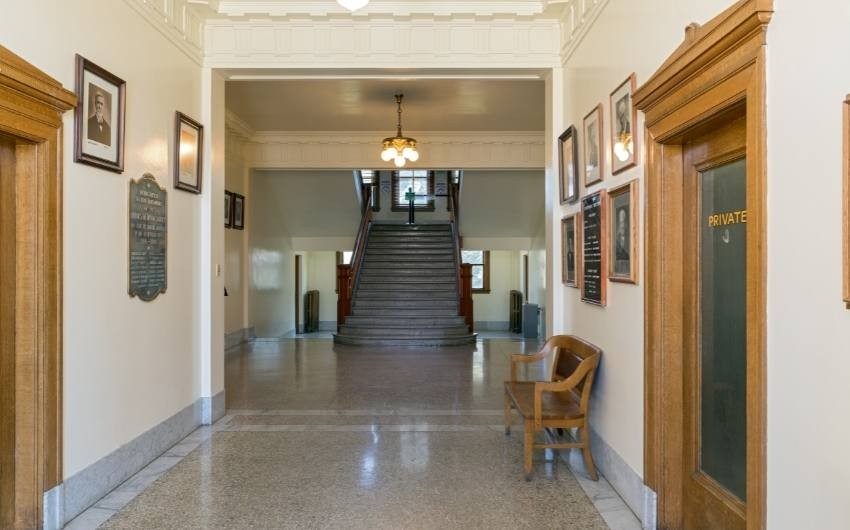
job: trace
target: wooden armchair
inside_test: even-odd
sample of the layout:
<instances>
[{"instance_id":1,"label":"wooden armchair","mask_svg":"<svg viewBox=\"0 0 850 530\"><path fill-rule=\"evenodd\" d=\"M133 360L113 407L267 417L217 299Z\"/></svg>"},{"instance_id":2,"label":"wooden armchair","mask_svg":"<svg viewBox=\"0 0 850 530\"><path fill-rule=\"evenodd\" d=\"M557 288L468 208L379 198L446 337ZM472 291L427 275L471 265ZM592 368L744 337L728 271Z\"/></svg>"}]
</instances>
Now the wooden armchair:
<instances>
[{"instance_id":1,"label":"wooden armchair","mask_svg":"<svg viewBox=\"0 0 850 530\"><path fill-rule=\"evenodd\" d=\"M512 417L511 410L515 408L524 421L524 469L526 481L532 477L532 457L534 449L562 449L581 448L589 476L594 480L599 480L591 453L588 420L589 412L589 400L596 370L603 352L597 347L575 336L560 335L551 337L539 352L533 355L515 354L511 356L511 380L505 382L505 433L509 436ZM519 363L530 363L540 361L555 354L550 381L517 381L517 367ZM578 428L580 441L572 443L534 443L534 434L547 428Z\"/></svg>"}]
</instances>

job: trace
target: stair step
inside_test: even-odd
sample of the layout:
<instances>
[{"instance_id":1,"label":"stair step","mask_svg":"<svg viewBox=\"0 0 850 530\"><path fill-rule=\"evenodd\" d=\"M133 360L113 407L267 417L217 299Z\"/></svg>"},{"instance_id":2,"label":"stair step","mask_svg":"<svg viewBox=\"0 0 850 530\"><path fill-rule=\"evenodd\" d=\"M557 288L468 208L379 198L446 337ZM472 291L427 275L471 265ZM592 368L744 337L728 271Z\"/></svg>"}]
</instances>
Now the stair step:
<instances>
[{"instance_id":1,"label":"stair step","mask_svg":"<svg viewBox=\"0 0 850 530\"><path fill-rule=\"evenodd\" d=\"M416 329L394 328L369 328L348 326L347 324L340 327L340 333L347 336L387 338L412 338L421 337L438 338L464 336L469 334L468 328L464 325L453 326L442 328L424 328Z\"/></svg>"},{"instance_id":2,"label":"stair step","mask_svg":"<svg viewBox=\"0 0 850 530\"><path fill-rule=\"evenodd\" d=\"M397 316L393 315L375 316L361 316L351 315L345 318L345 325L355 327L403 328L426 328L464 325L464 318L460 316Z\"/></svg>"},{"instance_id":3,"label":"stair step","mask_svg":"<svg viewBox=\"0 0 850 530\"><path fill-rule=\"evenodd\" d=\"M407 224L383 223L373 223L371 227L371 231L392 231L415 232L438 231L451 231L451 227L449 223L435 223L415 224L411 225Z\"/></svg>"},{"instance_id":4,"label":"stair step","mask_svg":"<svg viewBox=\"0 0 850 530\"><path fill-rule=\"evenodd\" d=\"M400 288L411 285L418 284L430 284L437 285L450 284L453 289L456 283L456 274L430 274L419 271L398 271L400 274L385 273L377 274L364 272L360 275L360 285L396 285Z\"/></svg>"},{"instance_id":5,"label":"stair step","mask_svg":"<svg viewBox=\"0 0 850 530\"><path fill-rule=\"evenodd\" d=\"M417 259L433 257L441 259L454 259L454 251L450 248L419 248L398 246L394 247L370 247L366 249L366 256L382 256L387 255L404 257L407 256L411 259Z\"/></svg>"},{"instance_id":6,"label":"stair step","mask_svg":"<svg viewBox=\"0 0 850 530\"><path fill-rule=\"evenodd\" d=\"M413 296L426 296L430 292L437 292L441 293L445 292L458 293L454 282L427 283L401 282L397 281L385 282L365 282L361 281L358 287L357 293L407 293Z\"/></svg>"},{"instance_id":7,"label":"stair step","mask_svg":"<svg viewBox=\"0 0 850 530\"><path fill-rule=\"evenodd\" d=\"M457 292L453 290L433 291L425 291L413 293L402 291L368 291L358 290L354 296L355 303L359 301L372 301L376 300L385 301L409 301L414 303L425 300L434 301L457 301Z\"/></svg>"},{"instance_id":8,"label":"stair step","mask_svg":"<svg viewBox=\"0 0 850 530\"><path fill-rule=\"evenodd\" d=\"M437 299L417 299L413 300L407 299L392 300L380 299L360 299L356 298L352 303L352 308L375 308L380 309L384 308L427 309L441 309L457 311L457 299L447 299L443 300Z\"/></svg>"},{"instance_id":9,"label":"stair step","mask_svg":"<svg viewBox=\"0 0 850 530\"><path fill-rule=\"evenodd\" d=\"M352 307L352 317L377 318L391 317L404 318L447 318L457 316L457 308L420 308L422 307L412 308L368 307Z\"/></svg>"},{"instance_id":10,"label":"stair step","mask_svg":"<svg viewBox=\"0 0 850 530\"><path fill-rule=\"evenodd\" d=\"M356 346L386 347L403 348L423 348L457 346L470 345L475 343L477 335L473 334L455 337L422 337L410 339L392 338L359 337L347 336L343 334L334 334L334 343Z\"/></svg>"},{"instance_id":11,"label":"stair step","mask_svg":"<svg viewBox=\"0 0 850 530\"><path fill-rule=\"evenodd\" d=\"M401 248L408 249L444 249L453 250L453 246L450 242L436 241L400 241L396 240L378 241L370 240L367 245L367 249L377 249L382 248L397 249Z\"/></svg>"},{"instance_id":12,"label":"stair step","mask_svg":"<svg viewBox=\"0 0 850 530\"><path fill-rule=\"evenodd\" d=\"M457 271L453 260L428 261L428 260L413 261L405 260L394 260L390 258L379 258L375 257L371 258L367 257L364 261L361 271L392 271L396 270L400 271L405 269L416 272L426 270Z\"/></svg>"}]
</instances>

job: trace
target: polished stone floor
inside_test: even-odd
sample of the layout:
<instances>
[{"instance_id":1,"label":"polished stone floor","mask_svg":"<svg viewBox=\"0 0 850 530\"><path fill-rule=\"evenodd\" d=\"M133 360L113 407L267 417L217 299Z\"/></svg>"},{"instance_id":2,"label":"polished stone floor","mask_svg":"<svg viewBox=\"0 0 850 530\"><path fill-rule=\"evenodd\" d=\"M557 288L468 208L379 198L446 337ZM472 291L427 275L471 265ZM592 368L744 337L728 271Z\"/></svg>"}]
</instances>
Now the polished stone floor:
<instances>
[{"instance_id":1,"label":"polished stone floor","mask_svg":"<svg viewBox=\"0 0 850 530\"><path fill-rule=\"evenodd\" d=\"M637 521L603 479L592 483L550 452L535 454L535 479L529 483L522 480L522 437L503 435L502 417L503 381L509 376L509 354L536 351L539 343L484 339L473 346L422 350L374 350L336 346L329 340L284 339L246 343L229 351L226 360L226 416L215 425L198 430L71 523L71 528L177 528L573 528L578 529L639 528ZM526 377L539 377L546 368L532 365Z\"/></svg>"}]
</instances>

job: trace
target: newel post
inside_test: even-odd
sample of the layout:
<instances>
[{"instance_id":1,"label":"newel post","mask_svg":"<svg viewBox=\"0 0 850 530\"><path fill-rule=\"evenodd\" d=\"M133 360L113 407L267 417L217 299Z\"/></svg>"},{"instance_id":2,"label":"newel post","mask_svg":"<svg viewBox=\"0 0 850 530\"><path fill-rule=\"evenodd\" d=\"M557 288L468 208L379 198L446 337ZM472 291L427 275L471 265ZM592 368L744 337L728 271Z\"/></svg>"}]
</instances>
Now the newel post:
<instances>
[{"instance_id":1,"label":"newel post","mask_svg":"<svg viewBox=\"0 0 850 530\"><path fill-rule=\"evenodd\" d=\"M346 318L351 312L351 265L347 264L339 264L337 267L337 290L338 294L337 311L337 330L339 331L340 326L344 324Z\"/></svg>"},{"instance_id":2,"label":"newel post","mask_svg":"<svg viewBox=\"0 0 850 530\"><path fill-rule=\"evenodd\" d=\"M460 315L463 316L470 332L473 332L473 310L472 287L472 265L464 263L460 265L461 270L460 279L460 290L461 294L460 299Z\"/></svg>"}]
</instances>

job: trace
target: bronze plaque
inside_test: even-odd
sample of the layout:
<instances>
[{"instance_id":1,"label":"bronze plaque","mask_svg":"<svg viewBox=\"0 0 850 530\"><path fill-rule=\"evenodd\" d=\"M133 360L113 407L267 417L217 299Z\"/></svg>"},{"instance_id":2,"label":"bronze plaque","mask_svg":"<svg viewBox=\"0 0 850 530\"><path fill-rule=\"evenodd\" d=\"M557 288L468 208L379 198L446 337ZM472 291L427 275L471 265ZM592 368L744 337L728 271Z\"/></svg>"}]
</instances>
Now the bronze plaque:
<instances>
[{"instance_id":1,"label":"bronze plaque","mask_svg":"<svg viewBox=\"0 0 850 530\"><path fill-rule=\"evenodd\" d=\"M582 261L583 265L581 295L582 301L605 307L607 286L606 282L607 260L607 234L606 219L607 193L603 190L583 198L581 203L583 224L582 231Z\"/></svg>"},{"instance_id":2,"label":"bronze plaque","mask_svg":"<svg viewBox=\"0 0 850 530\"><path fill-rule=\"evenodd\" d=\"M165 188L161 188L151 174L146 173L139 180L130 180L129 197L129 285L128 292L131 297L137 296L144 301L151 301L166 291L167 285L167 193Z\"/></svg>"}]
</instances>

